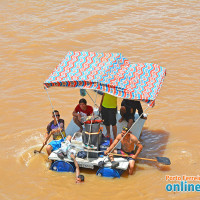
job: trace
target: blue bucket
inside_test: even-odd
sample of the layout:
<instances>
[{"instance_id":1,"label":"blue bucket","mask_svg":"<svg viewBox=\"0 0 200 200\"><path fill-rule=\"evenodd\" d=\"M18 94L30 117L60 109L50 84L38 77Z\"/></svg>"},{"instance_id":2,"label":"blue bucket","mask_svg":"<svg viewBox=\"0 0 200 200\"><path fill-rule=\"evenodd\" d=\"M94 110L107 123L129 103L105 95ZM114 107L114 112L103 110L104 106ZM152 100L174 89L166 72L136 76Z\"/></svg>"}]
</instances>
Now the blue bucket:
<instances>
[{"instance_id":1,"label":"blue bucket","mask_svg":"<svg viewBox=\"0 0 200 200\"><path fill-rule=\"evenodd\" d=\"M120 178L121 174L125 171L123 170L108 168L99 168L99 169L96 174L98 176L113 178Z\"/></svg>"},{"instance_id":2,"label":"blue bucket","mask_svg":"<svg viewBox=\"0 0 200 200\"><path fill-rule=\"evenodd\" d=\"M75 171L75 167L73 163L66 162L62 161L56 161L51 165L50 169L57 172L73 172Z\"/></svg>"}]
</instances>

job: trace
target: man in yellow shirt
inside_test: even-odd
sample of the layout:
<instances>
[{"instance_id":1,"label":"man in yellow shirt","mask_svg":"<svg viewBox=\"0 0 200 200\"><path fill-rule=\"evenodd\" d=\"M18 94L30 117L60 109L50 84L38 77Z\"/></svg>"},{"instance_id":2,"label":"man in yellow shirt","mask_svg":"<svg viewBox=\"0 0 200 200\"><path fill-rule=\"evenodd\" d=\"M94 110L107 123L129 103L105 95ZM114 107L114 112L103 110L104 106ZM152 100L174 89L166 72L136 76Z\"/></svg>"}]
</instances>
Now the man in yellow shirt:
<instances>
[{"instance_id":1,"label":"man in yellow shirt","mask_svg":"<svg viewBox=\"0 0 200 200\"><path fill-rule=\"evenodd\" d=\"M107 132L107 136L110 137L110 124L112 127L114 140L116 138L117 134L116 118L117 108L117 97L110 95L106 93L104 93L102 97L101 103L100 104L99 111L100 111L102 115L102 119L104 120L104 124L106 127Z\"/></svg>"}]
</instances>

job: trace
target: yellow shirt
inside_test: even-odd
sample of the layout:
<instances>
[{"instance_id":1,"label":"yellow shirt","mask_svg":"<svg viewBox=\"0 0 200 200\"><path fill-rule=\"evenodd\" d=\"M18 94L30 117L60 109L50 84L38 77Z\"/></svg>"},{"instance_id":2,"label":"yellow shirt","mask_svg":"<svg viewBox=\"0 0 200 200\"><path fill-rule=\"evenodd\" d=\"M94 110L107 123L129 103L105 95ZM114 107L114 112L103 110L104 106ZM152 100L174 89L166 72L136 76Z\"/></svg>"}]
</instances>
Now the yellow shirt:
<instances>
[{"instance_id":1,"label":"yellow shirt","mask_svg":"<svg viewBox=\"0 0 200 200\"><path fill-rule=\"evenodd\" d=\"M60 132L53 134L53 138L54 140L58 140L62 139L62 136ZM62 131L63 137L66 137L65 131Z\"/></svg>"},{"instance_id":2,"label":"yellow shirt","mask_svg":"<svg viewBox=\"0 0 200 200\"><path fill-rule=\"evenodd\" d=\"M117 97L110 95L106 93L105 92L102 104L103 107L108 108L116 108L117 106Z\"/></svg>"}]
</instances>

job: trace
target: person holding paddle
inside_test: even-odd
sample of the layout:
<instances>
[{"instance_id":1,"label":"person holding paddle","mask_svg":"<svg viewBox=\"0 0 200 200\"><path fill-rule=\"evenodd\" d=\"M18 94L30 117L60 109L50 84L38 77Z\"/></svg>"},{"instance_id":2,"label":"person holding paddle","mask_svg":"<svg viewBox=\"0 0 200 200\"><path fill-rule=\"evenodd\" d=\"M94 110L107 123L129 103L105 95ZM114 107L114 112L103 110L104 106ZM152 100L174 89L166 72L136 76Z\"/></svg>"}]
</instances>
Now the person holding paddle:
<instances>
[{"instance_id":1,"label":"person holding paddle","mask_svg":"<svg viewBox=\"0 0 200 200\"><path fill-rule=\"evenodd\" d=\"M61 142L65 140L63 139L66 137L64 125L64 120L59 118L61 117L60 116L59 111L55 110L52 112L52 116L53 120L49 123L47 127L47 131L45 137L45 141L44 139L43 145L46 145L49 138L53 135L53 140L47 145L46 150L49 156L51 153L51 152L56 150L60 148L61 146Z\"/></svg>"},{"instance_id":2,"label":"person holding paddle","mask_svg":"<svg viewBox=\"0 0 200 200\"><path fill-rule=\"evenodd\" d=\"M114 141L110 147L104 152L105 156L109 154L109 157L112 164L114 160L113 155L114 154L120 154L123 158L123 154L125 156L130 156L125 158L129 161L129 174L132 175L133 173L134 166L135 162L135 160L140 152L142 151L143 147L139 140L135 137L127 127L123 127L121 133L117 135L116 139ZM110 151L117 145L120 140L121 140L121 149L117 149L112 152ZM138 147L136 153L134 154L135 145ZM109 152L110 152L111 152L110 155Z\"/></svg>"}]
</instances>

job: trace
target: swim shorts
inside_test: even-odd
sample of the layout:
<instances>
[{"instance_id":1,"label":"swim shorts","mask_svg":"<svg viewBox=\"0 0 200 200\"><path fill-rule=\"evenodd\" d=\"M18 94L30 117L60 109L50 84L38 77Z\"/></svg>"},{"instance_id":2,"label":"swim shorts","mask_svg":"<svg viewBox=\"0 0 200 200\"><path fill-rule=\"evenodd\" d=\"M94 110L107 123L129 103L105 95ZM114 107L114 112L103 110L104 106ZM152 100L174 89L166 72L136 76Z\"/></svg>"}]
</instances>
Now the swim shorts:
<instances>
[{"instance_id":1,"label":"swim shorts","mask_svg":"<svg viewBox=\"0 0 200 200\"><path fill-rule=\"evenodd\" d=\"M134 150L130 152L126 152L120 149L117 149L117 154L127 155L131 156L134 155ZM123 157L125 158L129 161L132 160L136 160L130 157Z\"/></svg>"},{"instance_id":2,"label":"swim shorts","mask_svg":"<svg viewBox=\"0 0 200 200\"><path fill-rule=\"evenodd\" d=\"M58 140L53 140L47 145L51 145L53 149L51 150L54 151L60 148L61 146L61 142L65 141L63 140L65 139L62 139Z\"/></svg>"},{"instance_id":3,"label":"swim shorts","mask_svg":"<svg viewBox=\"0 0 200 200\"><path fill-rule=\"evenodd\" d=\"M105 123L103 124L107 126L112 125L112 126L116 125L116 118L117 108L106 108L102 106L102 110L101 113L102 115L102 119L105 121L102 123Z\"/></svg>"}]
</instances>

